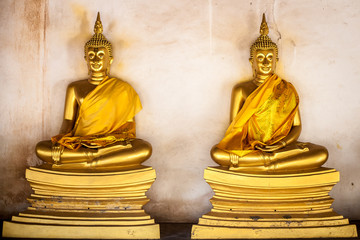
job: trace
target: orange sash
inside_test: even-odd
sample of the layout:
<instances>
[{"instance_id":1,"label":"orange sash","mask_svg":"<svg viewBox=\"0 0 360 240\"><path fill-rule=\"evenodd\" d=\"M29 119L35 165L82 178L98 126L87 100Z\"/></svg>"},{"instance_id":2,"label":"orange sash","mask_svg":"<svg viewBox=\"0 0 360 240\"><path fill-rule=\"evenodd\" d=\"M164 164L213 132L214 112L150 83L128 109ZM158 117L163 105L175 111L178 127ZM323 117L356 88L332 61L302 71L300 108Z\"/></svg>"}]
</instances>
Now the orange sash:
<instances>
[{"instance_id":1,"label":"orange sash","mask_svg":"<svg viewBox=\"0 0 360 240\"><path fill-rule=\"evenodd\" d=\"M108 145L118 141L123 141L130 138L135 138L136 134L135 129L135 122L130 121L142 108L140 100L134 89L127 83L121 80L114 78L105 78L98 86L85 97L83 102L80 107L78 117L72 131L67 134L60 134L51 138L53 143L58 143L70 149L77 149L82 145L89 147L100 147Z\"/></svg>"},{"instance_id":2,"label":"orange sash","mask_svg":"<svg viewBox=\"0 0 360 240\"><path fill-rule=\"evenodd\" d=\"M225 136L220 142L217 147L225 151L233 153L242 156L258 150L255 150L255 144L271 145L281 140L287 136L291 129L299 103L299 97L293 85L274 74L265 80L263 84L250 94L246 100L243 106L234 119L227 130Z\"/></svg>"}]
</instances>

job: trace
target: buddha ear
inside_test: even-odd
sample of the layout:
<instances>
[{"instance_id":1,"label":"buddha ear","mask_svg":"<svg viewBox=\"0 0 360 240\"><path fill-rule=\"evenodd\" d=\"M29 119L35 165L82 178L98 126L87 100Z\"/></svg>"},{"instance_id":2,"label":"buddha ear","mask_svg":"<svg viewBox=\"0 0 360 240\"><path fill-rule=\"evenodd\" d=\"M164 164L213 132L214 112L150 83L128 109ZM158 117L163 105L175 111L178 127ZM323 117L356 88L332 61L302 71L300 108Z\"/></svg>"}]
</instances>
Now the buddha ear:
<instances>
[{"instance_id":1,"label":"buddha ear","mask_svg":"<svg viewBox=\"0 0 360 240\"><path fill-rule=\"evenodd\" d=\"M253 74L254 79L256 76L256 69L254 67L253 62L254 62L253 58L249 58L249 62L250 62Z\"/></svg>"},{"instance_id":2,"label":"buddha ear","mask_svg":"<svg viewBox=\"0 0 360 240\"><path fill-rule=\"evenodd\" d=\"M113 57L110 57L109 63L112 64L113 60Z\"/></svg>"}]
</instances>

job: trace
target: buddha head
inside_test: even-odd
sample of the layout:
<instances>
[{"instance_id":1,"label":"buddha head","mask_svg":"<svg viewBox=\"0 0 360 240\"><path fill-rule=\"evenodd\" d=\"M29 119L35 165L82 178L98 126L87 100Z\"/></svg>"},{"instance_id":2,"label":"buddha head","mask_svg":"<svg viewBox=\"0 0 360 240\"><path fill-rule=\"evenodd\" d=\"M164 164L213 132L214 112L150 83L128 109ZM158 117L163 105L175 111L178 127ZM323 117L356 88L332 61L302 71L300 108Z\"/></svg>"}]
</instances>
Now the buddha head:
<instances>
[{"instance_id":1,"label":"buddha head","mask_svg":"<svg viewBox=\"0 0 360 240\"><path fill-rule=\"evenodd\" d=\"M112 45L105 37L102 33L103 31L103 27L100 18L100 14L98 13L94 28L95 33L90 40L86 43L84 48L85 52L85 56L84 57L87 62L89 71L89 75L104 74L108 75L110 70L110 66L113 61L112 50Z\"/></svg>"},{"instance_id":2,"label":"buddha head","mask_svg":"<svg viewBox=\"0 0 360 240\"><path fill-rule=\"evenodd\" d=\"M250 49L250 58L249 60L252 66L253 72L255 77L267 77L273 74L275 70L278 59L278 50L277 46L271 39L268 35L269 31L265 18L265 14L263 14L262 22L260 28L260 35L257 39L252 45Z\"/></svg>"}]
</instances>

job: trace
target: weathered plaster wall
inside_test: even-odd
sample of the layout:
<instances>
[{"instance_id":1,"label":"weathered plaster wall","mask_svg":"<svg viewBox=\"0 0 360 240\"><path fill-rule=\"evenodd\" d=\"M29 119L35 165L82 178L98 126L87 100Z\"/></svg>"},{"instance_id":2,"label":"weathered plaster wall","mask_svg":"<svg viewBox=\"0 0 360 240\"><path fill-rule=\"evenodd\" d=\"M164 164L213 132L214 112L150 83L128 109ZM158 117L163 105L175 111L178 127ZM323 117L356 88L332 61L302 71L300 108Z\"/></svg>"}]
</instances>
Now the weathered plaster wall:
<instances>
[{"instance_id":1,"label":"weathered plaster wall","mask_svg":"<svg viewBox=\"0 0 360 240\"><path fill-rule=\"evenodd\" d=\"M252 74L248 60L250 44L257 38L262 12L266 13L272 39L280 46L278 74L294 84L300 95L303 126L301 140L324 145L329 149L330 157L325 166L337 168L341 173L341 181L332 192L335 202L333 206L337 212L354 219L360 219L360 179L357 175L360 171L360 125L358 121L360 114L359 76L360 54L360 1L291 1L193 0L177 1L147 0L97 1L79 0L63 1L8 0L0 2L1 51L2 61L0 68L1 73L0 130L0 217L5 218L24 209L30 189L24 178L25 167L39 164L33 150L38 141L51 138L60 128L66 85L73 81L86 78L87 71L83 56L83 45L91 36L97 10L101 12L105 36L113 43L115 60L112 67L112 75L130 82L140 95L144 109L137 117L138 136L152 142L154 155L146 163L157 170L157 180L148 194L152 201L145 208L159 221L193 222L211 207L208 200L213 193L202 177L203 171L208 165L214 165L209 156L209 149L221 139L228 125L230 97L232 86L238 82L250 79Z\"/></svg>"},{"instance_id":2,"label":"weathered plaster wall","mask_svg":"<svg viewBox=\"0 0 360 240\"><path fill-rule=\"evenodd\" d=\"M0 162L0 215L4 217L24 209L26 205L25 199L30 193L30 188L24 177L25 167L39 163L34 156L34 149L36 142L44 137L44 116L47 110L44 106L44 79L43 75L46 70L44 66L44 37L45 23L44 18L45 4L39 1L0 1L0 26L2 30L0 36L1 47L0 52L2 60L0 66L1 80L0 94L1 98L0 105Z\"/></svg>"}]
</instances>

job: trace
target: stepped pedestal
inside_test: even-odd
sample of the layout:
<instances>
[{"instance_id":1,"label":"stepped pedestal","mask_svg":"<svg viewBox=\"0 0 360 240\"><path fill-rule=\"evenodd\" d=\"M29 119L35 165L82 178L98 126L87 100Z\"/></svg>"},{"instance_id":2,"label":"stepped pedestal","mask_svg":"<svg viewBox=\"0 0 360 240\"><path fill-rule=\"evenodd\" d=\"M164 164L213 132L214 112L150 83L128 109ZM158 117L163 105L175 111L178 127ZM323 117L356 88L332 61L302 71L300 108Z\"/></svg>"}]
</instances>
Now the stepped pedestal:
<instances>
[{"instance_id":1,"label":"stepped pedestal","mask_svg":"<svg viewBox=\"0 0 360 240\"><path fill-rule=\"evenodd\" d=\"M136 169L113 172L92 173L64 172L49 170L42 168L31 168L26 170L26 177L34 192L28 200L32 206L17 216L13 216L11 222L4 222L3 229L3 237L28 238L96 239L160 239L159 227L142 208L149 200L145 194L154 182L156 177L155 170L150 167L140 166Z\"/></svg>"},{"instance_id":2,"label":"stepped pedestal","mask_svg":"<svg viewBox=\"0 0 360 240\"><path fill-rule=\"evenodd\" d=\"M356 225L349 225L348 219L334 212L331 208L333 200L328 194L339 179L339 173L335 169L321 168L311 171L289 174L282 174L276 173L270 174L252 174L228 171L220 167L210 167L205 170L204 177L215 193L211 201L213 209L199 219L199 224L192 227L192 239L210 239L243 238L252 239L261 238L265 239L274 238L324 238L357 237Z\"/></svg>"}]
</instances>

